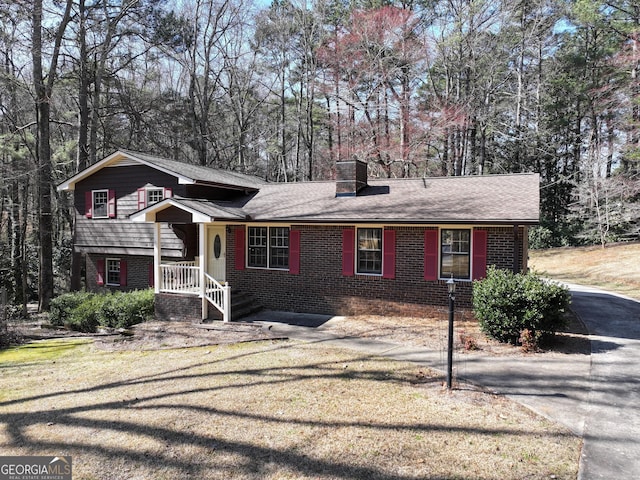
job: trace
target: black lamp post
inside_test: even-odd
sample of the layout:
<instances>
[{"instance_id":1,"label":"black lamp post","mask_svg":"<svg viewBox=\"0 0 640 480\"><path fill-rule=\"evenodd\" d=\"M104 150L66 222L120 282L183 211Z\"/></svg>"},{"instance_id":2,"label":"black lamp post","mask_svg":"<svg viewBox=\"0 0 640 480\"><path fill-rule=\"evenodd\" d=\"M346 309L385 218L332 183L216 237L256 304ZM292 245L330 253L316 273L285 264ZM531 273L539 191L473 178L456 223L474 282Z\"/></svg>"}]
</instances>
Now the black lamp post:
<instances>
[{"instance_id":1,"label":"black lamp post","mask_svg":"<svg viewBox=\"0 0 640 480\"><path fill-rule=\"evenodd\" d=\"M447 388L452 389L452 373L453 351L453 331L454 315L455 293L456 285L452 274L450 279L447 282L449 302L449 311L448 334L447 370Z\"/></svg>"}]
</instances>

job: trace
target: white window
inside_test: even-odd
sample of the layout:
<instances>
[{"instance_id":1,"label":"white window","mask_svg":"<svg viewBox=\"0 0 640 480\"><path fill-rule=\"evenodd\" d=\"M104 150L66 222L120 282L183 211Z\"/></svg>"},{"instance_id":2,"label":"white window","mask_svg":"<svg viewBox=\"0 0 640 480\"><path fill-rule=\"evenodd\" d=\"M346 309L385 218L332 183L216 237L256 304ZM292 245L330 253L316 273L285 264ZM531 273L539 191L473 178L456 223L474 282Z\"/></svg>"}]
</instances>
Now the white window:
<instances>
[{"instance_id":1,"label":"white window","mask_svg":"<svg viewBox=\"0 0 640 480\"><path fill-rule=\"evenodd\" d=\"M149 188L146 190L147 196L147 206L158 202L164 199L165 193L163 188Z\"/></svg>"},{"instance_id":2,"label":"white window","mask_svg":"<svg viewBox=\"0 0 640 480\"><path fill-rule=\"evenodd\" d=\"M167 198L172 198L172 188L152 187L142 187L137 190L137 202L139 210L146 208L148 206L161 201Z\"/></svg>"},{"instance_id":3,"label":"white window","mask_svg":"<svg viewBox=\"0 0 640 480\"><path fill-rule=\"evenodd\" d=\"M289 269L289 227L273 227L259 226L259 227L248 227L248 240L247 244L248 250L247 261L249 267L260 268L285 269Z\"/></svg>"},{"instance_id":4,"label":"white window","mask_svg":"<svg viewBox=\"0 0 640 480\"><path fill-rule=\"evenodd\" d=\"M382 274L382 228L357 228L357 274Z\"/></svg>"},{"instance_id":5,"label":"white window","mask_svg":"<svg viewBox=\"0 0 640 480\"><path fill-rule=\"evenodd\" d=\"M457 279L470 279L470 261L471 231L468 229L442 229L440 235L440 274L441 278L449 278L452 276Z\"/></svg>"},{"instance_id":6,"label":"white window","mask_svg":"<svg viewBox=\"0 0 640 480\"><path fill-rule=\"evenodd\" d=\"M92 193L92 218L108 218L108 208L109 194L108 190L93 190Z\"/></svg>"},{"instance_id":7,"label":"white window","mask_svg":"<svg viewBox=\"0 0 640 480\"><path fill-rule=\"evenodd\" d=\"M120 280L121 276L121 264L120 259L106 259L106 273L107 285L119 286L121 282Z\"/></svg>"}]
</instances>

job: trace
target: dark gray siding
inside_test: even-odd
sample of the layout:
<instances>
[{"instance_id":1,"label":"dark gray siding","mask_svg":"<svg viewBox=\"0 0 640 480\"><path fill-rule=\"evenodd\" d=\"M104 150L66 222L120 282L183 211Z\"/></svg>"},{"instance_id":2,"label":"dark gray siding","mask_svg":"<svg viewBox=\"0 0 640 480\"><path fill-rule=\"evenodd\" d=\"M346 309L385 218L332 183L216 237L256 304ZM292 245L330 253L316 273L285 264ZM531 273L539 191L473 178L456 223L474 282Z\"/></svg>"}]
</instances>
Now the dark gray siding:
<instances>
[{"instance_id":1,"label":"dark gray siding","mask_svg":"<svg viewBox=\"0 0 640 480\"><path fill-rule=\"evenodd\" d=\"M134 223L128 220L128 216L138 210L137 197L137 189L144 187L158 187L171 188L174 195L185 195L185 186L177 184L177 178L146 166L128 166L106 167L75 185L74 202L76 213L76 223L75 242L76 250L81 252L107 254L153 255L153 224L141 223ZM116 198L116 218L106 219L91 219L85 217L85 192L99 189L108 189L115 190ZM167 226L162 226L162 254L167 257L179 259L182 255L183 244Z\"/></svg>"}]
</instances>

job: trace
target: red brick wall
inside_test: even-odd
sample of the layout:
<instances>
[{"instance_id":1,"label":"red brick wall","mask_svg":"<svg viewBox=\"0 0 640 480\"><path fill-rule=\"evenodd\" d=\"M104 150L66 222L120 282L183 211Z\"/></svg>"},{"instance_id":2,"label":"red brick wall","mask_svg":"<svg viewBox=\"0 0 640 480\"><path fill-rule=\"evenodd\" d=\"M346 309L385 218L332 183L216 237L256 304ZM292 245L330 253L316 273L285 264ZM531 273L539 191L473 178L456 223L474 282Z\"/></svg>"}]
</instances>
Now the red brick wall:
<instances>
[{"instance_id":1,"label":"red brick wall","mask_svg":"<svg viewBox=\"0 0 640 480\"><path fill-rule=\"evenodd\" d=\"M498 228L485 228L488 232L487 261L487 265L494 265L499 268L509 270L513 270L514 236L514 231L513 227L502 227ZM524 229L520 228L517 235L519 244L518 253L518 271L522 271L522 254L524 245L522 244Z\"/></svg>"},{"instance_id":2,"label":"red brick wall","mask_svg":"<svg viewBox=\"0 0 640 480\"><path fill-rule=\"evenodd\" d=\"M245 227L232 227L227 239L227 278L233 290L249 291L267 309L351 315L365 313L419 315L428 305L446 305L448 301L446 281L425 281L423 277L424 267L424 227L388 227L396 231L396 279L388 279L377 276L357 275L349 277L342 276L342 232L345 227L333 226L295 226L291 228L301 230L301 244L300 275L293 275L286 271L253 269L235 270L235 229ZM511 269L513 265L513 227L500 228L485 228L488 232L487 264L496 264L499 268ZM471 306L472 282L457 282L456 302L461 306ZM522 242L522 228L518 239Z\"/></svg>"}]
</instances>

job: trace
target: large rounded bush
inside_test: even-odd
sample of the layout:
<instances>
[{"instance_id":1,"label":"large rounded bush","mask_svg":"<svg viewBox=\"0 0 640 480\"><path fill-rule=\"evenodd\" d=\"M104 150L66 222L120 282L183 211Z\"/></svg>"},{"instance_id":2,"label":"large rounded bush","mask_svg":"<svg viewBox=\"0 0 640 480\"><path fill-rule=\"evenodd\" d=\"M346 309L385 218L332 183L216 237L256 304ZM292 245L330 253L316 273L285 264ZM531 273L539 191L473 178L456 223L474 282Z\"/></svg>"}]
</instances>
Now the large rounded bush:
<instances>
[{"instance_id":1,"label":"large rounded bush","mask_svg":"<svg viewBox=\"0 0 640 480\"><path fill-rule=\"evenodd\" d=\"M69 319L73 311L79 306L85 302L90 301L95 295L94 293L82 291L84 292L75 292L62 294L52 300L50 306L50 314L49 312L50 323L57 326L63 326Z\"/></svg>"},{"instance_id":2,"label":"large rounded bush","mask_svg":"<svg viewBox=\"0 0 640 480\"><path fill-rule=\"evenodd\" d=\"M509 271L491 267L488 271L485 279L473 283L473 304L475 317L479 319L482 330L491 337L501 342L519 344L523 331L528 330L528 334L537 338L545 334L551 334L566 327L565 312L570 303L570 296L567 288L556 283L544 280L532 273L522 274L515 274Z\"/></svg>"},{"instance_id":3,"label":"large rounded bush","mask_svg":"<svg viewBox=\"0 0 640 480\"><path fill-rule=\"evenodd\" d=\"M99 318L98 313L104 301L104 296L100 295L93 295L72 310L68 318L65 320L64 325L69 329L82 332L92 333L96 331L99 324Z\"/></svg>"},{"instance_id":4,"label":"large rounded bush","mask_svg":"<svg viewBox=\"0 0 640 480\"><path fill-rule=\"evenodd\" d=\"M86 332L95 332L99 326L115 328L126 328L130 326L147 320L154 315L154 293L152 289L138 291L124 292L117 292L106 294L96 294L83 292L63 294L51 301L50 322L55 325L63 325L70 329Z\"/></svg>"},{"instance_id":5,"label":"large rounded bush","mask_svg":"<svg viewBox=\"0 0 640 480\"><path fill-rule=\"evenodd\" d=\"M114 328L127 328L133 325L147 320L153 316L154 310L154 291L150 289L148 290L126 292L116 292L106 296L99 312L99 322L102 326Z\"/></svg>"}]
</instances>

